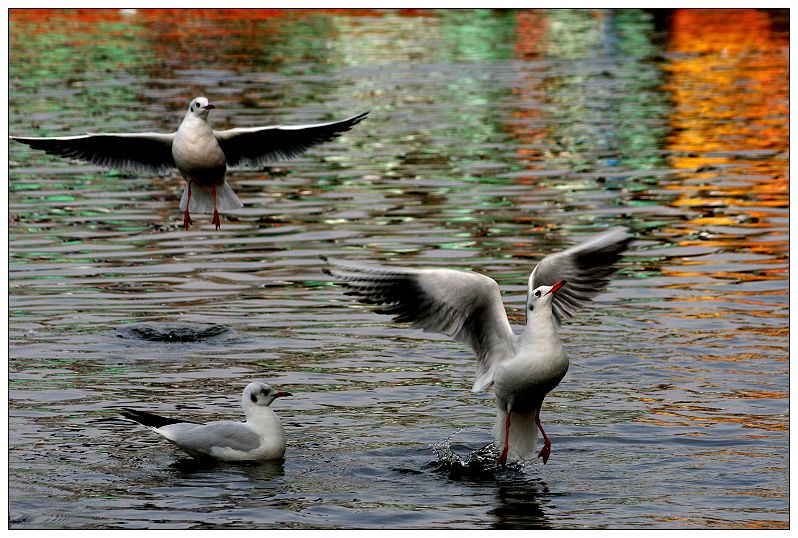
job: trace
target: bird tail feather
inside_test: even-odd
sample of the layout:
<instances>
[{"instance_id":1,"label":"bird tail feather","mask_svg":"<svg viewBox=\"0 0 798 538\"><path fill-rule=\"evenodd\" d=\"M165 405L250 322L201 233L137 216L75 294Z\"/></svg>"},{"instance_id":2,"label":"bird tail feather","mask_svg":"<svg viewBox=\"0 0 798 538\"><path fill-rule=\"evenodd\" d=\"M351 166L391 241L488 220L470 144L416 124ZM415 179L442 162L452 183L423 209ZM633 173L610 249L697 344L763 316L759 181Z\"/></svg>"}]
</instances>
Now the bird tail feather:
<instances>
[{"instance_id":1,"label":"bird tail feather","mask_svg":"<svg viewBox=\"0 0 798 538\"><path fill-rule=\"evenodd\" d=\"M188 194L188 182L184 188L179 207L184 211L188 202L190 212L213 214L213 202L212 187L203 186L195 183L191 183L191 197L189 203ZM216 206L219 211L234 210L244 206L226 180L223 185L217 189L217 199Z\"/></svg>"},{"instance_id":2,"label":"bird tail feather","mask_svg":"<svg viewBox=\"0 0 798 538\"><path fill-rule=\"evenodd\" d=\"M531 411L519 412L510 412L510 429L508 459L525 459L536 451L538 436L538 430L535 420L537 409L532 409ZM493 434L498 446L499 451L502 452L505 442L505 426L507 414L504 410L498 408Z\"/></svg>"}]
</instances>

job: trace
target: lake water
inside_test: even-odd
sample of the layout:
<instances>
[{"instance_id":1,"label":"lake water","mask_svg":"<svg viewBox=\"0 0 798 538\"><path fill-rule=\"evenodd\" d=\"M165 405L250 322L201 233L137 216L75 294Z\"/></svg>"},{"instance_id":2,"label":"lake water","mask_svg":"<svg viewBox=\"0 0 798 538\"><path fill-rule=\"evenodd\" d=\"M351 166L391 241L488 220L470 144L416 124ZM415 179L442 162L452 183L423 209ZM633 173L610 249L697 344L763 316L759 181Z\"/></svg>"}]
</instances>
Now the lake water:
<instances>
[{"instance_id":1,"label":"lake water","mask_svg":"<svg viewBox=\"0 0 798 538\"><path fill-rule=\"evenodd\" d=\"M330 121L370 109L370 117L346 135L287 163L228 174L245 207L223 215L219 232L200 214L189 232L181 230L180 178L125 174L64 160L9 143L9 523L12 528L788 528L788 509L788 15L783 11L467 11L14 11L10 11L9 120L12 134L50 136L99 131L173 131L192 97L206 94L217 107L210 116L214 127ZM541 257L616 224L631 228L636 238L609 290L561 330L572 368L544 403L542 418L553 443L551 460L506 468L459 464L491 441L493 395L471 393L475 360L463 345L396 324L353 302L323 274L321 256L417 267L448 267L481 271L500 282L512 323L522 324L527 275ZM260 465L199 465L151 432L117 417L115 409L127 406L204 420L240 417L240 391L255 378L295 394L274 403L289 438L285 462Z\"/></svg>"}]
</instances>

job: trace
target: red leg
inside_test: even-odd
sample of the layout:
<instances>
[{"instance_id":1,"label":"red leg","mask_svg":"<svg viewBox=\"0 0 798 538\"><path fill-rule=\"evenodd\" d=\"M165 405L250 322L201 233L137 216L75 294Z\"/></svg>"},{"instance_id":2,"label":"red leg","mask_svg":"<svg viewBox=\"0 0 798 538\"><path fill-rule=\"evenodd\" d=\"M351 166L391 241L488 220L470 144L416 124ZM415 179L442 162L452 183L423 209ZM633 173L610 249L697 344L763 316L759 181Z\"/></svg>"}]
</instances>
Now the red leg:
<instances>
[{"instance_id":1,"label":"red leg","mask_svg":"<svg viewBox=\"0 0 798 538\"><path fill-rule=\"evenodd\" d=\"M544 430L541 423L539 418L540 408L538 408L536 412L535 420L537 425L540 430L544 440L544 445L539 454L539 457L543 458L543 462L545 465L551 453L551 443Z\"/></svg>"},{"instance_id":2,"label":"red leg","mask_svg":"<svg viewBox=\"0 0 798 538\"><path fill-rule=\"evenodd\" d=\"M188 191L186 207L184 211L184 216L183 227L186 232L191 224L192 224L192 220L189 213L189 207L191 196L191 182L189 181L187 185Z\"/></svg>"},{"instance_id":3,"label":"red leg","mask_svg":"<svg viewBox=\"0 0 798 538\"><path fill-rule=\"evenodd\" d=\"M506 465L507 458L509 449L509 443L510 419L510 414L508 413L506 417L505 426L505 441L503 450L499 458L497 463L502 466Z\"/></svg>"},{"instance_id":4,"label":"red leg","mask_svg":"<svg viewBox=\"0 0 798 538\"><path fill-rule=\"evenodd\" d=\"M217 231L220 226L220 218L217 209L216 205L217 197L215 184L212 188L212 192L214 205L213 217L212 222L215 226Z\"/></svg>"}]
</instances>

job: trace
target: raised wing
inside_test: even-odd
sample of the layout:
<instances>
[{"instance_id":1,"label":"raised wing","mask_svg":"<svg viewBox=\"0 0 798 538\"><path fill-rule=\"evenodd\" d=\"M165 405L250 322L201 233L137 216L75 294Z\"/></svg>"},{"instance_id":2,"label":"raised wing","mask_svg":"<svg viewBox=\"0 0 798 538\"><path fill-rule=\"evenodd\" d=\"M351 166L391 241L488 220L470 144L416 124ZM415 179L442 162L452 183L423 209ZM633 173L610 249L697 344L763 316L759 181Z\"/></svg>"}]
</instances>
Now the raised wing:
<instances>
[{"instance_id":1,"label":"raised wing","mask_svg":"<svg viewBox=\"0 0 798 538\"><path fill-rule=\"evenodd\" d=\"M546 257L536 266L529 278L529 293L541 285L549 286L562 279L567 280L567 285L561 288L554 296L552 303L552 309L558 323L572 316L587 303L604 290L609 281L609 277L617 270L616 263L621 257L629 242L633 239L626 228L616 227L593 237L573 247Z\"/></svg>"},{"instance_id":2,"label":"raised wing","mask_svg":"<svg viewBox=\"0 0 798 538\"><path fill-rule=\"evenodd\" d=\"M286 126L277 125L261 127L237 128L213 132L226 157L228 166L233 167L260 166L269 162L294 158L314 146L333 139L349 130L367 116L367 112L340 121L308 125Z\"/></svg>"},{"instance_id":3,"label":"raised wing","mask_svg":"<svg viewBox=\"0 0 798 538\"><path fill-rule=\"evenodd\" d=\"M11 136L10 139L26 144L32 148L44 151L50 154L89 162L105 167L136 172L162 174L176 167L172 155L172 141L175 134L149 133L105 133L63 137L23 137Z\"/></svg>"},{"instance_id":4,"label":"raised wing","mask_svg":"<svg viewBox=\"0 0 798 538\"><path fill-rule=\"evenodd\" d=\"M444 334L470 346L478 359L476 379L472 391L486 390L492 384L494 367L500 360L511 356L515 337L506 315L497 283L491 278L475 273L444 269L424 269L369 267L329 260L325 272L339 280L352 291L347 293L356 297L361 303L381 305L377 312L392 315L395 322L410 322L413 327Z\"/></svg>"}]
</instances>

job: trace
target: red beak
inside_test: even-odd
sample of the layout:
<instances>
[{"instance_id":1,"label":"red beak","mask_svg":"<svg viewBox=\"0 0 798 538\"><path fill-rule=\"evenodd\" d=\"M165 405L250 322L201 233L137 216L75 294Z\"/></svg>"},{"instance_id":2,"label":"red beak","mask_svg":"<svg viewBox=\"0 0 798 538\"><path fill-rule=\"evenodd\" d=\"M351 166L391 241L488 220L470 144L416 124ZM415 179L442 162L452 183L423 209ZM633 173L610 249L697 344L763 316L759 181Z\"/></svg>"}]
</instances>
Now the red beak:
<instances>
[{"instance_id":1,"label":"red beak","mask_svg":"<svg viewBox=\"0 0 798 538\"><path fill-rule=\"evenodd\" d=\"M560 280L556 282L555 283L550 290L546 295L555 293L567 283L567 281L565 280Z\"/></svg>"},{"instance_id":2,"label":"red beak","mask_svg":"<svg viewBox=\"0 0 798 538\"><path fill-rule=\"evenodd\" d=\"M212 104L209 103L205 108L206 110L215 109L216 107Z\"/></svg>"},{"instance_id":3,"label":"red beak","mask_svg":"<svg viewBox=\"0 0 798 538\"><path fill-rule=\"evenodd\" d=\"M288 392L281 392L283 391L279 392L275 395L275 398L277 398L289 396L293 396L293 394Z\"/></svg>"}]
</instances>

